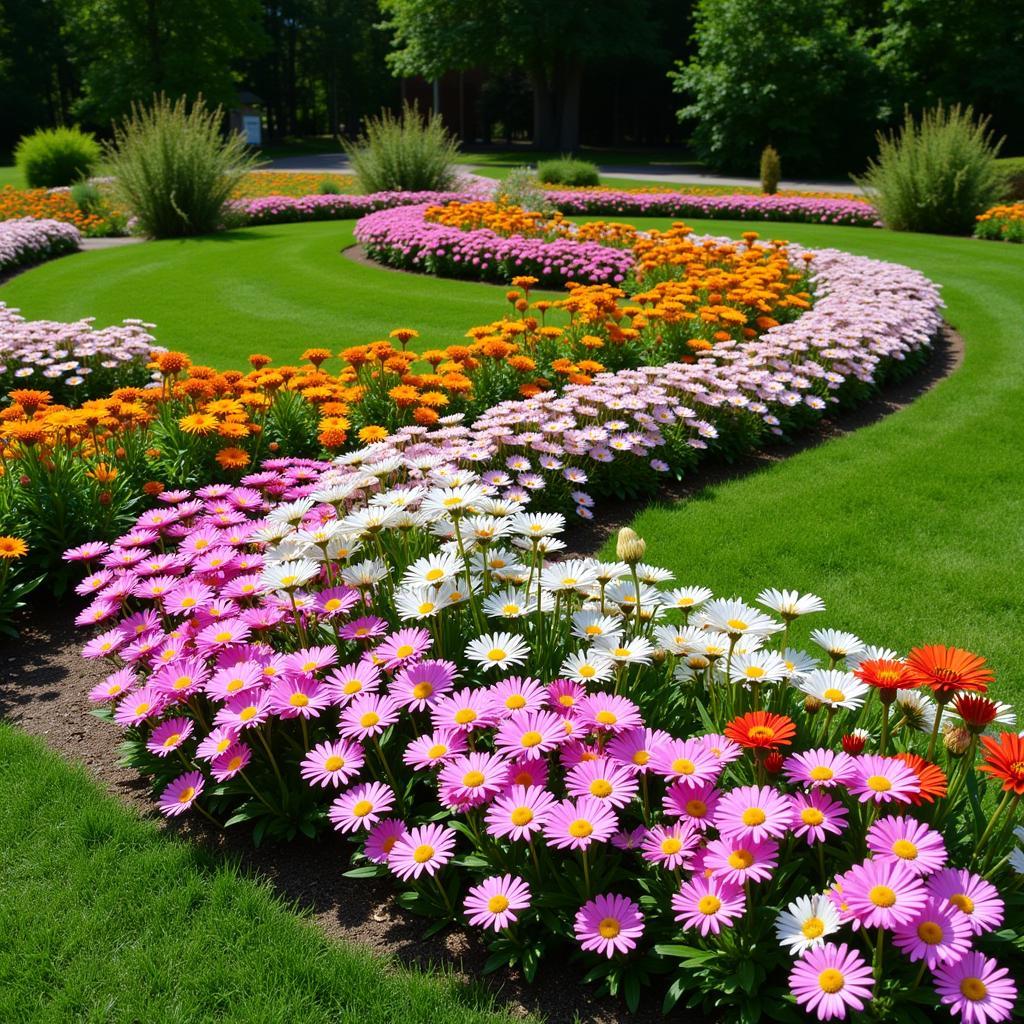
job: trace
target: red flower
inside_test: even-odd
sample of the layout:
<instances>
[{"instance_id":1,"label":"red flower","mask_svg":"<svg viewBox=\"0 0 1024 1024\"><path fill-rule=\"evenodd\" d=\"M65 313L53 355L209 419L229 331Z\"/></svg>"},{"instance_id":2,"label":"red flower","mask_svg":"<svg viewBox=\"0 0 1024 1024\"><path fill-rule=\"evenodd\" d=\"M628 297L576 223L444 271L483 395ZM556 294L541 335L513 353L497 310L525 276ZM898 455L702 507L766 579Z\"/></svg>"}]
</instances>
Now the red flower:
<instances>
[{"instance_id":1,"label":"red flower","mask_svg":"<svg viewBox=\"0 0 1024 1024\"><path fill-rule=\"evenodd\" d=\"M986 750L985 763L979 766L979 770L987 773L1002 781L1002 790L1012 791L1018 795L1024 795L1024 740L1015 733L1002 732L997 740L983 735L980 739Z\"/></svg>"},{"instance_id":2,"label":"red flower","mask_svg":"<svg viewBox=\"0 0 1024 1024\"><path fill-rule=\"evenodd\" d=\"M857 755L863 752L865 745L865 737L857 734L847 734L843 736L841 741L844 752L851 755Z\"/></svg>"},{"instance_id":3,"label":"red flower","mask_svg":"<svg viewBox=\"0 0 1024 1024\"><path fill-rule=\"evenodd\" d=\"M901 752L893 756L905 763L917 775L920 786L920 792L910 795L910 799L915 806L920 806L923 802L932 803L938 798L945 797L947 793L947 777L940 767L918 755L910 752Z\"/></svg>"},{"instance_id":4,"label":"red flower","mask_svg":"<svg viewBox=\"0 0 1024 1024\"><path fill-rule=\"evenodd\" d=\"M725 736L745 747L771 750L780 745L789 745L796 731L795 725L789 717L764 711L754 711L735 719L725 727Z\"/></svg>"},{"instance_id":5,"label":"red flower","mask_svg":"<svg viewBox=\"0 0 1024 1024\"><path fill-rule=\"evenodd\" d=\"M883 691L893 691L901 689L915 688L921 684L921 680L910 676L907 665L899 661L887 659L874 659L864 661L854 670L854 674L864 682Z\"/></svg>"},{"instance_id":6,"label":"red flower","mask_svg":"<svg viewBox=\"0 0 1024 1024\"><path fill-rule=\"evenodd\" d=\"M985 666L985 658L962 649L940 645L931 645L913 649L908 656L906 664L910 678L931 688L941 702L948 701L953 694L963 691L985 692L994 678L993 671Z\"/></svg>"},{"instance_id":7,"label":"red flower","mask_svg":"<svg viewBox=\"0 0 1024 1024\"><path fill-rule=\"evenodd\" d=\"M775 775L781 772L785 759L781 752L777 751L771 751L764 760L764 766L766 771L770 774Z\"/></svg>"},{"instance_id":8,"label":"red flower","mask_svg":"<svg viewBox=\"0 0 1024 1024\"><path fill-rule=\"evenodd\" d=\"M990 724L994 721L999 711L997 703L988 698L963 694L955 698L953 705L956 712L972 732L981 733Z\"/></svg>"}]
</instances>

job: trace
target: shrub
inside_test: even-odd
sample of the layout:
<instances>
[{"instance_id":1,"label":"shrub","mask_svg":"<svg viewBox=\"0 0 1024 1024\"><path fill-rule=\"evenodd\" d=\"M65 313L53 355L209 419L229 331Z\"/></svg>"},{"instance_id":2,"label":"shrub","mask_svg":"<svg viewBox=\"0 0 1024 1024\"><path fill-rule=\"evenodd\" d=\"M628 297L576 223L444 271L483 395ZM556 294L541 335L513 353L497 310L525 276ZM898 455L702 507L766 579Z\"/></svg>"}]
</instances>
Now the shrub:
<instances>
[{"instance_id":1,"label":"shrub","mask_svg":"<svg viewBox=\"0 0 1024 1024\"><path fill-rule=\"evenodd\" d=\"M344 143L344 149L349 158L361 192L451 190L456 184L455 158L458 152L458 144L445 128L440 115L431 113L424 118L415 104L405 104L399 117L384 109L379 118L368 117L364 123L364 134L354 143Z\"/></svg>"},{"instance_id":2,"label":"shrub","mask_svg":"<svg viewBox=\"0 0 1024 1024\"><path fill-rule=\"evenodd\" d=\"M869 162L867 173L856 179L870 197L886 226L894 230L957 234L970 234L976 223L976 218L1000 198L1006 186L995 159L1003 141L996 142L988 128L988 118L975 119L972 108L956 106L946 109L940 106L924 113L918 123L908 110L899 133L878 135L879 155Z\"/></svg>"},{"instance_id":3,"label":"shrub","mask_svg":"<svg viewBox=\"0 0 1024 1024\"><path fill-rule=\"evenodd\" d=\"M585 186L596 186L600 182L598 167L591 162L577 160L563 155L561 159L538 162L537 177L544 184L559 184L576 187Z\"/></svg>"},{"instance_id":4,"label":"shrub","mask_svg":"<svg viewBox=\"0 0 1024 1024\"><path fill-rule=\"evenodd\" d=\"M257 164L249 154L242 135L223 136L220 127L222 116L220 107L210 111L200 97L189 110L184 97L173 103L162 94L148 107L133 105L131 115L115 128L115 140L109 151L118 201L136 218L140 231L154 238L178 237L212 232L222 226L226 202L246 174Z\"/></svg>"},{"instance_id":5,"label":"shrub","mask_svg":"<svg viewBox=\"0 0 1024 1024\"><path fill-rule=\"evenodd\" d=\"M342 190L340 186L336 180L331 178L324 178L319 183L317 187L317 194L324 195L336 195L341 194Z\"/></svg>"},{"instance_id":6,"label":"shrub","mask_svg":"<svg viewBox=\"0 0 1024 1024\"><path fill-rule=\"evenodd\" d=\"M1012 200L1024 200L1024 157L1017 157L997 160L998 169L1005 179L1005 198Z\"/></svg>"},{"instance_id":7,"label":"shrub","mask_svg":"<svg viewBox=\"0 0 1024 1024\"><path fill-rule=\"evenodd\" d=\"M767 194L773 194L777 193L781 175L781 161L779 153L773 146L767 145L762 152L760 162L760 175L762 191Z\"/></svg>"},{"instance_id":8,"label":"shrub","mask_svg":"<svg viewBox=\"0 0 1024 1024\"><path fill-rule=\"evenodd\" d=\"M543 190L539 186L537 178L527 166L514 168L499 185L495 197L500 204L511 206L517 206L527 211L549 214L553 212L553 206Z\"/></svg>"},{"instance_id":9,"label":"shrub","mask_svg":"<svg viewBox=\"0 0 1024 1024\"><path fill-rule=\"evenodd\" d=\"M71 198L79 210L86 215L101 216L106 209L100 189L95 185L87 181L80 181L71 187Z\"/></svg>"},{"instance_id":10,"label":"shrub","mask_svg":"<svg viewBox=\"0 0 1024 1024\"><path fill-rule=\"evenodd\" d=\"M101 147L92 134L85 133L76 128L57 128L41 130L21 139L15 151L15 159L30 188L50 188L68 186L78 179L90 176L102 156Z\"/></svg>"}]
</instances>

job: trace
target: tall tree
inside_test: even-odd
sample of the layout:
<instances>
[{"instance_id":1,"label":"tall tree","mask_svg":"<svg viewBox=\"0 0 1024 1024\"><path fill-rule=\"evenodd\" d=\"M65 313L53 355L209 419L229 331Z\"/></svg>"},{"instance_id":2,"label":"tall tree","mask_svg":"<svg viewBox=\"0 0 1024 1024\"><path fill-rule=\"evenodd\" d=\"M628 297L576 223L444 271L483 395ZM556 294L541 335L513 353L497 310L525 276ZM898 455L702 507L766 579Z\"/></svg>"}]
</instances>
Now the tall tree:
<instances>
[{"instance_id":1,"label":"tall tree","mask_svg":"<svg viewBox=\"0 0 1024 1024\"><path fill-rule=\"evenodd\" d=\"M447 71L478 67L500 70L521 69L529 75L534 97L534 143L541 149L575 150L579 142L579 111L584 69L605 60L621 60L642 54L655 43L648 0L580 0L574 3L559 3L548 0L493 0L485 5L473 0L380 0L386 26L392 33L395 47L388 59L399 74L434 78Z\"/></svg>"},{"instance_id":2,"label":"tall tree","mask_svg":"<svg viewBox=\"0 0 1024 1024\"><path fill-rule=\"evenodd\" d=\"M262 10L258 0L106 0L61 0L65 13L64 39L83 86L75 111L81 116L102 126L123 115L134 101L145 101L158 92L194 98L201 93L212 104L232 105L236 99L239 64L267 45L260 23Z\"/></svg>"}]
</instances>

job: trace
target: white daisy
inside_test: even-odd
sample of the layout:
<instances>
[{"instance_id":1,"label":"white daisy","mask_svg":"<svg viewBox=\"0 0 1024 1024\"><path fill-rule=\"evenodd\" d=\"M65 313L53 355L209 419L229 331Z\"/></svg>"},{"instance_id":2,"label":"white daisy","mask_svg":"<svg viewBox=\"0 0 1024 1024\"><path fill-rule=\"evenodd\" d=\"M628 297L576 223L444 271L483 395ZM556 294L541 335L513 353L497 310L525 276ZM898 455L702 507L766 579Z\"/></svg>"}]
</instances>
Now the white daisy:
<instances>
[{"instance_id":1,"label":"white daisy","mask_svg":"<svg viewBox=\"0 0 1024 1024\"><path fill-rule=\"evenodd\" d=\"M805 652L788 648L781 654L786 664L787 678L794 678L802 676L819 666L819 661Z\"/></svg>"},{"instance_id":2,"label":"white daisy","mask_svg":"<svg viewBox=\"0 0 1024 1024\"><path fill-rule=\"evenodd\" d=\"M266 518L268 522L283 522L294 526L298 525L307 513L313 508L315 503L312 498L308 497L296 501L278 504L268 512Z\"/></svg>"},{"instance_id":3,"label":"white daisy","mask_svg":"<svg viewBox=\"0 0 1024 1024\"><path fill-rule=\"evenodd\" d=\"M776 682L786 676L786 662L774 651L756 651L748 654L733 655L729 667L730 681L753 683Z\"/></svg>"},{"instance_id":4,"label":"white daisy","mask_svg":"<svg viewBox=\"0 0 1024 1024\"><path fill-rule=\"evenodd\" d=\"M756 599L759 603L780 615L784 620L793 620L803 615L825 611L825 605L821 598L814 594L800 595L797 591L781 590L770 588L762 591Z\"/></svg>"},{"instance_id":5,"label":"white daisy","mask_svg":"<svg viewBox=\"0 0 1024 1024\"><path fill-rule=\"evenodd\" d=\"M596 581L596 577L590 564L583 560L571 559L564 562L554 562L545 567L541 573L540 582L541 587L548 592L555 593L578 590L589 586Z\"/></svg>"},{"instance_id":6,"label":"white daisy","mask_svg":"<svg viewBox=\"0 0 1024 1024\"><path fill-rule=\"evenodd\" d=\"M501 591L493 593L484 600L483 607L485 614L491 617L517 618L537 612L537 599L535 593L527 593L514 587L508 587ZM542 595L541 611L551 611L554 605L553 600L546 595Z\"/></svg>"},{"instance_id":7,"label":"white daisy","mask_svg":"<svg viewBox=\"0 0 1024 1024\"><path fill-rule=\"evenodd\" d=\"M466 646L465 654L469 659L478 663L485 669L498 668L502 669L525 662L530 650L529 646L518 636L510 633L499 632L484 635L473 640Z\"/></svg>"},{"instance_id":8,"label":"white daisy","mask_svg":"<svg viewBox=\"0 0 1024 1024\"><path fill-rule=\"evenodd\" d=\"M598 583L605 584L630 574L629 566L623 562L616 561L608 563L604 562L595 562L595 575Z\"/></svg>"},{"instance_id":9,"label":"white daisy","mask_svg":"<svg viewBox=\"0 0 1024 1024\"><path fill-rule=\"evenodd\" d=\"M360 537L378 533L390 526L396 517L398 510L391 507L364 507L350 511L340 522L340 531Z\"/></svg>"},{"instance_id":10,"label":"white daisy","mask_svg":"<svg viewBox=\"0 0 1024 1024\"><path fill-rule=\"evenodd\" d=\"M789 947L790 954L796 956L813 947L823 945L827 936L836 932L840 926L839 913L826 895L798 896L779 916L776 923L776 934L780 945Z\"/></svg>"},{"instance_id":11,"label":"white daisy","mask_svg":"<svg viewBox=\"0 0 1024 1024\"><path fill-rule=\"evenodd\" d=\"M664 582L668 582L674 579L674 575L670 570L640 562L636 567L637 575L641 582L646 584L653 585Z\"/></svg>"},{"instance_id":12,"label":"white daisy","mask_svg":"<svg viewBox=\"0 0 1024 1024\"><path fill-rule=\"evenodd\" d=\"M784 629L782 624L742 601L735 599L715 599L707 603L701 610L702 621L714 629L726 634L734 640L741 636L754 635L766 636Z\"/></svg>"},{"instance_id":13,"label":"white daisy","mask_svg":"<svg viewBox=\"0 0 1024 1024\"><path fill-rule=\"evenodd\" d=\"M662 594L662 599L665 606L677 608L686 611L696 608L703 604L714 595L707 587L693 586L672 589Z\"/></svg>"},{"instance_id":14,"label":"white daisy","mask_svg":"<svg viewBox=\"0 0 1024 1024\"><path fill-rule=\"evenodd\" d=\"M847 666L850 670L854 670L865 661L874 660L880 660L899 661L903 660L902 656L894 650L874 645L865 645L862 650L849 653L846 658Z\"/></svg>"},{"instance_id":15,"label":"white daisy","mask_svg":"<svg viewBox=\"0 0 1024 1024\"><path fill-rule=\"evenodd\" d=\"M488 545L500 537L511 531L511 526L506 518L501 518L491 515L477 515L467 519L462 528L464 541L482 545Z\"/></svg>"},{"instance_id":16,"label":"white daisy","mask_svg":"<svg viewBox=\"0 0 1024 1024\"><path fill-rule=\"evenodd\" d=\"M445 554L439 553L419 558L407 567L402 578L402 585L412 587L437 585L455 578L464 572L464 561L456 554Z\"/></svg>"},{"instance_id":17,"label":"white daisy","mask_svg":"<svg viewBox=\"0 0 1024 1024\"><path fill-rule=\"evenodd\" d=\"M628 579L621 579L608 584L605 593L605 600L625 608L635 608L638 602L637 589L632 580ZM653 608L661 606L661 592L641 583L639 595L639 603L642 607Z\"/></svg>"},{"instance_id":18,"label":"white daisy","mask_svg":"<svg viewBox=\"0 0 1024 1024\"><path fill-rule=\"evenodd\" d=\"M512 541L513 545L527 551L535 549L542 554L552 554L564 550L566 545L563 541L553 535L531 539L524 537L515 537Z\"/></svg>"},{"instance_id":19,"label":"white daisy","mask_svg":"<svg viewBox=\"0 0 1024 1024\"><path fill-rule=\"evenodd\" d=\"M379 559L368 559L355 564L343 567L340 574L343 581L353 587L365 589L372 587L383 578L388 575L388 569L385 563Z\"/></svg>"},{"instance_id":20,"label":"white daisy","mask_svg":"<svg viewBox=\"0 0 1024 1024\"><path fill-rule=\"evenodd\" d=\"M843 659L852 654L857 654L865 649L864 643L852 633L830 629L816 629L811 632L810 639L828 653L831 658L835 660Z\"/></svg>"},{"instance_id":21,"label":"white daisy","mask_svg":"<svg viewBox=\"0 0 1024 1024\"><path fill-rule=\"evenodd\" d=\"M426 492L426 488L419 485L410 487L393 489L373 495L369 501L370 506L387 507L392 507L400 509L408 509L421 499Z\"/></svg>"},{"instance_id":22,"label":"white daisy","mask_svg":"<svg viewBox=\"0 0 1024 1024\"><path fill-rule=\"evenodd\" d=\"M588 609L573 613L571 635L585 640L592 641L599 637L622 632L622 623L614 617L603 613L598 609Z\"/></svg>"},{"instance_id":23,"label":"white daisy","mask_svg":"<svg viewBox=\"0 0 1024 1024\"><path fill-rule=\"evenodd\" d=\"M615 635L610 635L597 638L594 647L594 651L607 658L619 664L650 664L654 648L650 642L642 637L636 637L629 639Z\"/></svg>"},{"instance_id":24,"label":"white daisy","mask_svg":"<svg viewBox=\"0 0 1024 1024\"><path fill-rule=\"evenodd\" d=\"M685 654L694 649L703 638L703 631L698 627L691 626L679 627L666 625L657 627L654 632L655 638L662 647L674 654L679 655Z\"/></svg>"},{"instance_id":25,"label":"white daisy","mask_svg":"<svg viewBox=\"0 0 1024 1024\"><path fill-rule=\"evenodd\" d=\"M559 675L570 680L584 684L603 681L612 677L614 670L614 663L596 651L574 653L568 656L563 662L559 671Z\"/></svg>"},{"instance_id":26,"label":"white daisy","mask_svg":"<svg viewBox=\"0 0 1024 1024\"><path fill-rule=\"evenodd\" d=\"M869 686L861 681L851 673L833 669L829 670L814 669L797 681L796 685L803 692L812 696L822 703L834 707L853 709L861 707L864 703Z\"/></svg>"},{"instance_id":27,"label":"white daisy","mask_svg":"<svg viewBox=\"0 0 1024 1024\"><path fill-rule=\"evenodd\" d=\"M565 517L558 513L529 513L521 512L510 517L511 530L522 537L535 539L539 538L552 537L564 530L565 526Z\"/></svg>"},{"instance_id":28,"label":"white daisy","mask_svg":"<svg viewBox=\"0 0 1024 1024\"><path fill-rule=\"evenodd\" d=\"M437 591L433 588L398 590L394 597L396 610L402 619L407 621L429 618L439 613L446 605L439 598Z\"/></svg>"},{"instance_id":29,"label":"white daisy","mask_svg":"<svg viewBox=\"0 0 1024 1024\"><path fill-rule=\"evenodd\" d=\"M484 489L476 484L464 483L459 485L433 489L424 496L421 507L425 512L435 512L453 516L475 511L478 503L487 496Z\"/></svg>"},{"instance_id":30,"label":"white daisy","mask_svg":"<svg viewBox=\"0 0 1024 1024\"><path fill-rule=\"evenodd\" d=\"M265 565L262 571L260 579L261 585L270 590L292 592L317 577L321 571L318 563L309 559L298 559L290 561L275 562Z\"/></svg>"}]
</instances>

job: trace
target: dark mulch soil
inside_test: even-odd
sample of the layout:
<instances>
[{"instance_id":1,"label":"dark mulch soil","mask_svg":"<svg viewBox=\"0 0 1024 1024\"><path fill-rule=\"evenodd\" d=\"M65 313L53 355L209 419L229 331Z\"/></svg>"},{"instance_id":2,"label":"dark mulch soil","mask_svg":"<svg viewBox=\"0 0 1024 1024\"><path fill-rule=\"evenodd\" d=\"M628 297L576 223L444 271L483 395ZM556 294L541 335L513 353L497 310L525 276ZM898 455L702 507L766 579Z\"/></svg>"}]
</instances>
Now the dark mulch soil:
<instances>
[{"instance_id":1,"label":"dark mulch soil","mask_svg":"<svg viewBox=\"0 0 1024 1024\"><path fill-rule=\"evenodd\" d=\"M246 869L269 880L282 897L302 908L328 936L359 942L410 965L444 964L465 980L478 979L487 954L475 935L456 929L424 941L424 921L402 911L394 904L388 881L342 878L351 846L331 833L314 842L305 840L253 850L242 832L219 833L201 821L167 822L154 812L145 781L117 764L118 729L88 716L87 691L105 675L99 665L79 658L84 632L74 629L72 607L39 604L22 623L19 641L4 640L0 649L0 716L41 738L67 759L81 762L104 787L144 815L157 819L166 831L197 842L215 852L240 859ZM664 501L682 500L705 487L763 468L789 455L853 431L903 407L955 370L964 357L962 339L945 327L928 362L914 377L890 388L877 399L848 414L823 422L818 430L792 444L757 453L729 467L703 469L694 479L665 489ZM544 965L532 987L514 972L499 972L488 979L501 1001L523 1013L535 1011L553 1022L604 1023L662 1021L658 1006L652 1002L632 1016L617 1002L595 1000L585 987L568 981L561 962ZM574 526L566 538L573 553L594 553L613 531L630 521L644 501L604 504L600 520ZM672 1019L697 1021L704 1018L674 1014Z\"/></svg>"}]
</instances>

